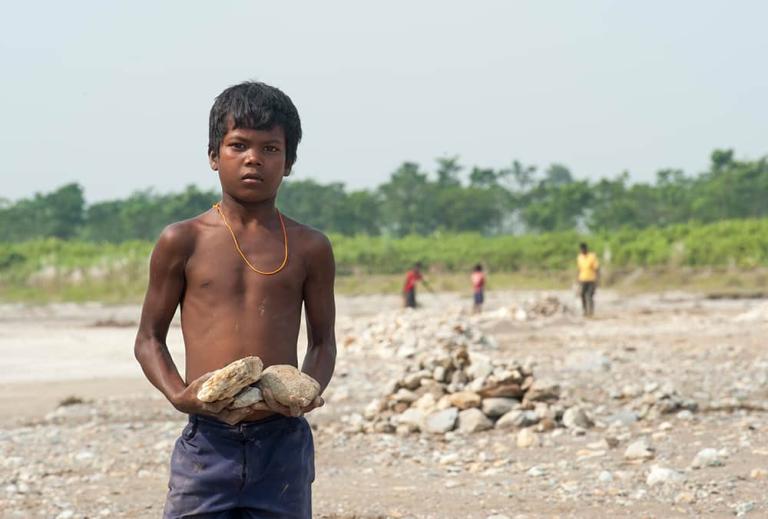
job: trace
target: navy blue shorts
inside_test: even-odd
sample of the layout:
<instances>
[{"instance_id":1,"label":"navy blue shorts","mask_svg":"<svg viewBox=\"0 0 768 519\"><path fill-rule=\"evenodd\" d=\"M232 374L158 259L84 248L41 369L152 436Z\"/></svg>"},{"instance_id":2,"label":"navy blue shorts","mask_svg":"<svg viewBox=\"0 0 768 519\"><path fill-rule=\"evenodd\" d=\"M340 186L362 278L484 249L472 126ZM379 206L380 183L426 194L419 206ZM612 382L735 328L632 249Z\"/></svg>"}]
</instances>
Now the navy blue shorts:
<instances>
[{"instance_id":1,"label":"navy blue shorts","mask_svg":"<svg viewBox=\"0 0 768 519\"><path fill-rule=\"evenodd\" d=\"M212 418L193 415L177 441L171 458L169 489L163 519L311 518L311 484L314 480L314 447L310 426L304 418L294 418L277 415L256 422L244 422L233 427Z\"/></svg>"},{"instance_id":2,"label":"navy blue shorts","mask_svg":"<svg viewBox=\"0 0 768 519\"><path fill-rule=\"evenodd\" d=\"M482 305L484 301L484 292L482 291L478 291L474 292L474 304L477 305Z\"/></svg>"}]
</instances>

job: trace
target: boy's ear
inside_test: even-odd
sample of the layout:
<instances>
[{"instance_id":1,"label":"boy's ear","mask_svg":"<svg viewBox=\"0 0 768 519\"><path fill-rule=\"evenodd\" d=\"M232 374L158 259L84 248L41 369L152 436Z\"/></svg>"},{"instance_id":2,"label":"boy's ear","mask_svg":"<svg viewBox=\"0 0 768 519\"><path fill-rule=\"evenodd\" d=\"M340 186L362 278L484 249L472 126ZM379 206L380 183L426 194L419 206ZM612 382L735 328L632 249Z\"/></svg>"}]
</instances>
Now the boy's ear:
<instances>
[{"instance_id":1,"label":"boy's ear","mask_svg":"<svg viewBox=\"0 0 768 519\"><path fill-rule=\"evenodd\" d=\"M208 155L209 160L209 164L212 170L217 171L218 171L219 167L218 162L218 155L213 153L215 152L214 151L210 151Z\"/></svg>"},{"instance_id":2,"label":"boy's ear","mask_svg":"<svg viewBox=\"0 0 768 519\"><path fill-rule=\"evenodd\" d=\"M286 177L287 177L291 174L292 170L293 163L286 163L286 164L283 176Z\"/></svg>"}]
</instances>

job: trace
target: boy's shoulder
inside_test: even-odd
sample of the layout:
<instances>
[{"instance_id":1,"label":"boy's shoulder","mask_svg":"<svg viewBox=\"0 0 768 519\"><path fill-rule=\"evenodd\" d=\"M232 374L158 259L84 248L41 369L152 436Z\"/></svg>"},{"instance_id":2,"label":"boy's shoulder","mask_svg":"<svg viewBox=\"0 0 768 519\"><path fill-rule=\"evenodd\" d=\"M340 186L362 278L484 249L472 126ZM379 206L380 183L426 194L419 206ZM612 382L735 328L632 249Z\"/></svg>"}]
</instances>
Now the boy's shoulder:
<instances>
[{"instance_id":1,"label":"boy's shoulder","mask_svg":"<svg viewBox=\"0 0 768 519\"><path fill-rule=\"evenodd\" d=\"M322 232L308 225L299 222L289 217L283 215L287 231L292 238L302 256L325 255L332 251L331 243L328 237Z\"/></svg>"},{"instance_id":2,"label":"boy's shoulder","mask_svg":"<svg viewBox=\"0 0 768 519\"><path fill-rule=\"evenodd\" d=\"M198 236L203 229L213 225L211 209L192 218L172 223L166 226L161 232L157 241L156 247L164 249L171 253L189 256L193 250Z\"/></svg>"}]
</instances>

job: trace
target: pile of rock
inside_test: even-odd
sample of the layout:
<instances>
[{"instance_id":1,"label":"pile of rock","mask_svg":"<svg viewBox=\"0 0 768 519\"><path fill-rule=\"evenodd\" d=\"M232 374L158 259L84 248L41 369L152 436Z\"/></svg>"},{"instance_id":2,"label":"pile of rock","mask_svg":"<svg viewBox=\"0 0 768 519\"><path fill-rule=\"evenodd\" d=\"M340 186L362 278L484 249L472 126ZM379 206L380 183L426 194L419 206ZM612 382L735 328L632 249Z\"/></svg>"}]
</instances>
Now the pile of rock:
<instances>
[{"instance_id":1,"label":"pile of rock","mask_svg":"<svg viewBox=\"0 0 768 519\"><path fill-rule=\"evenodd\" d=\"M493 338L485 335L477 326L461 315L460 308L454 311L449 309L439 314L421 310L417 312L410 311L388 312L369 319L361 319L348 323L340 323L339 343L344 349L361 350L387 358L392 357L411 358L420 353L432 350L436 346L452 349L461 347L475 349L497 348L497 344Z\"/></svg>"},{"instance_id":2,"label":"pile of rock","mask_svg":"<svg viewBox=\"0 0 768 519\"><path fill-rule=\"evenodd\" d=\"M510 305L481 315L475 318L478 320L486 321L514 319L518 321L532 321L544 318L550 318L563 315L567 315L571 313L571 309L557 297L551 295L540 298L528 300L521 304Z\"/></svg>"},{"instance_id":3,"label":"pile of rock","mask_svg":"<svg viewBox=\"0 0 768 519\"><path fill-rule=\"evenodd\" d=\"M359 432L408 433L420 431L442 435L455 429L465 434L496 428L501 429L536 426L542 431L553 429L563 415L563 409L553 404L559 399L559 385L534 380L531 368L512 362L497 362L480 353L470 353L465 346L453 348L441 348L429 354L423 355L407 368L403 375L390 383L385 392L385 397L373 400L366 408L363 415L347 420Z\"/></svg>"},{"instance_id":4,"label":"pile of rock","mask_svg":"<svg viewBox=\"0 0 768 519\"><path fill-rule=\"evenodd\" d=\"M696 412L698 408L698 403L681 395L671 383L661 384L654 382L649 382L643 386L635 385L627 385L620 389L611 393L612 398L620 400L629 400L628 407L635 412L637 419L655 419L662 415L683 411Z\"/></svg>"}]
</instances>

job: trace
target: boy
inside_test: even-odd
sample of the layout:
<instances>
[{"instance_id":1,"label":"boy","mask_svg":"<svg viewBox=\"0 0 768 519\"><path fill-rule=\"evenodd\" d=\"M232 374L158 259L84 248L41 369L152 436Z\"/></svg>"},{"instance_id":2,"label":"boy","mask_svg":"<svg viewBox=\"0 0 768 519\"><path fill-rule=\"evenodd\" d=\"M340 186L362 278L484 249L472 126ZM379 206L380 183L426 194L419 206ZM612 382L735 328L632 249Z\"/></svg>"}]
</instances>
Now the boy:
<instances>
[{"instance_id":1,"label":"boy","mask_svg":"<svg viewBox=\"0 0 768 519\"><path fill-rule=\"evenodd\" d=\"M471 275L471 279L473 290L473 313L478 314L482 312L482 306L484 302L484 297L485 275L481 264L476 264Z\"/></svg>"},{"instance_id":2,"label":"boy","mask_svg":"<svg viewBox=\"0 0 768 519\"><path fill-rule=\"evenodd\" d=\"M179 411L189 414L189 420L172 453L169 489L163 517L169 518L311 517L311 484L314 479L314 449L310 427L302 415L323 404L320 397L295 417L266 391L263 402L237 411L227 410L228 401L205 404L195 394L211 372L247 355L260 356L265 367L276 364L298 365L296 346L303 302L308 332L308 349L301 369L316 379L324 390L330 381L335 364L334 307L333 287L335 271L331 245L323 234L280 215L274 202L280 185L295 162L301 127L297 109L282 91L261 83L247 82L226 89L216 99L210 113L208 154L211 168L218 172L222 190L222 202L195 218L170 225L162 233L152 253L148 286L135 346L135 355L148 379ZM181 378L165 344L168 327L179 304L186 354L185 378Z\"/></svg>"},{"instance_id":3,"label":"boy","mask_svg":"<svg viewBox=\"0 0 768 519\"><path fill-rule=\"evenodd\" d=\"M403 296L404 306L407 308L411 308L415 309L417 307L416 296L416 284L421 281L427 286L426 280L422 277L421 270L422 266L421 262L416 262L413 267L406 273L406 277L403 289Z\"/></svg>"},{"instance_id":4,"label":"boy","mask_svg":"<svg viewBox=\"0 0 768 519\"><path fill-rule=\"evenodd\" d=\"M594 296L599 275L599 263L596 254L589 251L586 243L580 243L580 252L577 258L578 276L578 281L580 288L583 311L584 317L591 317L594 313Z\"/></svg>"}]
</instances>

